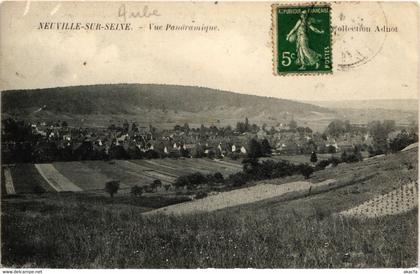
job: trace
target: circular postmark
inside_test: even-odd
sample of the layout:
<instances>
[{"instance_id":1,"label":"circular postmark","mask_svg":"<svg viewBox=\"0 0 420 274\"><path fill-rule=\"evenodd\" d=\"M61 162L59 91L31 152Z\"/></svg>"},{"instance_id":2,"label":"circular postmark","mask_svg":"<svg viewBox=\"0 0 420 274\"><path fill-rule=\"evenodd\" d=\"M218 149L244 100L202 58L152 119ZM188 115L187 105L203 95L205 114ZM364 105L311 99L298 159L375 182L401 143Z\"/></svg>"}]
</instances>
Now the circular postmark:
<instances>
[{"instance_id":1,"label":"circular postmark","mask_svg":"<svg viewBox=\"0 0 420 274\"><path fill-rule=\"evenodd\" d=\"M366 3L358 2L346 2L344 6L335 2L332 18L332 39L333 47L336 51L335 57L337 69L342 71L351 69L360 66L369 62L380 53L387 37L387 19L383 9L379 2L370 2ZM353 4L353 8L348 6Z\"/></svg>"}]
</instances>

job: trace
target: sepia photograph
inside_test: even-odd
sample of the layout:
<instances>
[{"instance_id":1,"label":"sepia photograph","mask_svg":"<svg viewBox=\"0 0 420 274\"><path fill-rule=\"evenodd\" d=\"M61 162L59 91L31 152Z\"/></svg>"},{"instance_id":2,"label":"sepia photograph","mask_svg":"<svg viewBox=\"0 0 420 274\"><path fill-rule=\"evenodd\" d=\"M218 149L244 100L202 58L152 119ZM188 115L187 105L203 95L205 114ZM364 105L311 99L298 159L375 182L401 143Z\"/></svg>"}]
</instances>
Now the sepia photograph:
<instances>
[{"instance_id":1,"label":"sepia photograph","mask_svg":"<svg viewBox=\"0 0 420 274\"><path fill-rule=\"evenodd\" d=\"M419 7L417 2L235 2L5 1L0 4L1 174L1 263L3 274L20 269L232 269L354 269L391 268L400 273L417 273L418 261Z\"/></svg>"}]
</instances>

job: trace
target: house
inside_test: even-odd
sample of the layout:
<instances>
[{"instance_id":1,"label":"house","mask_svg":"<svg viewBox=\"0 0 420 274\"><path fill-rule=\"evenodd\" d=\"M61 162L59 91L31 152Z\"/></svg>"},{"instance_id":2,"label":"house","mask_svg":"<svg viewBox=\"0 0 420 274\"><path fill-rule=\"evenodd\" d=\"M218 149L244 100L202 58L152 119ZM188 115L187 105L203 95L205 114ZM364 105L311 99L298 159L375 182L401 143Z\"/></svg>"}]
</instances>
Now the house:
<instances>
[{"instance_id":1,"label":"house","mask_svg":"<svg viewBox=\"0 0 420 274\"><path fill-rule=\"evenodd\" d=\"M299 154L300 150L300 145L294 142L290 141L287 141L283 143L278 143L276 146L276 151L281 154L288 155L290 155Z\"/></svg>"},{"instance_id":2,"label":"house","mask_svg":"<svg viewBox=\"0 0 420 274\"><path fill-rule=\"evenodd\" d=\"M267 137L267 133L266 131L261 129L261 131L260 129L257 133L257 137L259 140L266 139Z\"/></svg>"},{"instance_id":3,"label":"house","mask_svg":"<svg viewBox=\"0 0 420 274\"><path fill-rule=\"evenodd\" d=\"M128 134L125 134L121 135L122 136L116 138L116 141L117 145L123 144L128 138L129 137Z\"/></svg>"},{"instance_id":4,"label":"house","mask_svg":"<svg viewBox=\"0 0 420 274\"><path fill-rule=\"evenodd\" d=\"M331 146L332 147L334 147L337 152L339 149L339 147L336 141L334 140L330 141L329 141L325 143L325 147L327 148Z\"/></svg>"},{"instance_id":5,"label":"house","mask_svg":"<svg viewBox=\"0 0 420 274\"><path fill-rule=\"evenodd\" d=\"M64 134L62 137L62 139L67 141L71 141L71 135L69 134Z\"/></svg>"}]
</instances>

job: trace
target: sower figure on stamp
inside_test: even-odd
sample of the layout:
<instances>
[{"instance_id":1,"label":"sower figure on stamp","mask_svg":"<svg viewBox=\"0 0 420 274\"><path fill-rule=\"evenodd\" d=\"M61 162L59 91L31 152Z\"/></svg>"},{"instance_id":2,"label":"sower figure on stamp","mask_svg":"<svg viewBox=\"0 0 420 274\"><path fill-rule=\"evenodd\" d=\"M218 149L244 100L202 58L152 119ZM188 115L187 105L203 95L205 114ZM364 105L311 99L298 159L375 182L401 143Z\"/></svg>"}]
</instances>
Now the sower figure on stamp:
<instances>
[{"instance_id":1,"label":"sower figure on stamp","mask_svg":"<svg viewBox=\"0 0 420 274\"><path fill-rule=\"evenodd\" d=\"M320 54L309 48L308 41L307 28L318 34L322 34L325 32L316 28L313 24L315 20L307 19L307 11L303 10L298 21L291 31L287 34L286 39L290 42L296 42L296 50L297 56L296 63L301 67L298 69L305 69L305 66L314 66L315 64L315 69L318 69L319 65Z\"/></svg>"}]
</instances>

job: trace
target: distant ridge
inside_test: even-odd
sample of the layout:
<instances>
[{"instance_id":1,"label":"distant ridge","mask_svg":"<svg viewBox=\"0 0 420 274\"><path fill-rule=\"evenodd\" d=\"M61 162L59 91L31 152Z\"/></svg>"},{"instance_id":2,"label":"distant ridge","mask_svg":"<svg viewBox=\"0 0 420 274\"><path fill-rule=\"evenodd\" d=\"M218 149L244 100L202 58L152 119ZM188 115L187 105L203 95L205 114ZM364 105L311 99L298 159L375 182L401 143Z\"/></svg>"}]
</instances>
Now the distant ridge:
<instances>
[{"instance_id":1,"label":"distant ridge","mask_svg":"<svg viewBox=\"0 0 420 274\"><path fill-rule=\"evenodd\" d=\"M194 113L199 113L205 111L216 111L226 109L230 109L233 115L236 109L238 115L244 115L257 116L262 114L270 116L277 116L280 112L299 113L314 111L319 112L331 112L326 108L289 100L236 93L200 87L169 85L145 84L111 84L105 85L74 86L27 90L11 90L2 92L2 113L30 113L43 107L50 112L56 114L81 114L85 115L96 114L135 114L142 110L148 109L173 110Z\"/></svg>"},{"instance_id":2,"label":"distant ridge","mask_svg":"<svg viewBox=\"0 0 420 274\"><path fill-rule=\"evenodd\" d=\"M313 104L319 106L328 108L351 109L382 109L395 110L414 111L418 110L418 99L373 99L371 100L352 100L330 101L304 101L307 103Z\"/></svg>"},{"instance_id":3,"label":"distant ridge","mask_svg":"<svg viewBox=\"0 0 420 274\"><path fill-rule=\"evenodd\" d=\"M151 84L105 84L103 85L91 85L62 87L26 90L10 90L1 92L2 119L9 117L34 121L63 120L74 126L89 127L108 127L111 123L120 124L126 120L145 126L152 124L162 128L172 128L177 124L188 123L194 127L202 125L232 126L248 117L250 123L273 126L288 122L292 119L296 120L299 126L309 127L316 131L322 132L331 121L335 119L349 120L353 123L364 124L374 120L391 119L402 125L418 121L417 100L377 100L305 102L243 94L203 87Z\"/></svg>"}]
</instances>

